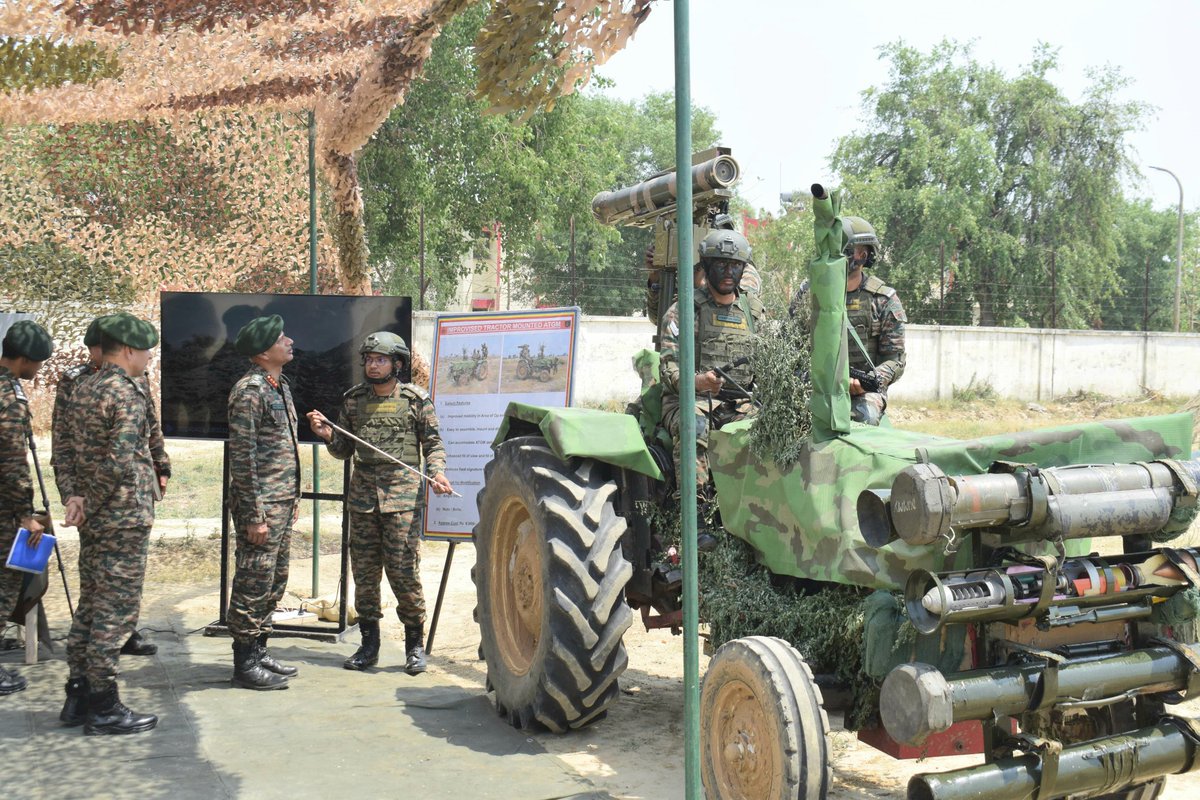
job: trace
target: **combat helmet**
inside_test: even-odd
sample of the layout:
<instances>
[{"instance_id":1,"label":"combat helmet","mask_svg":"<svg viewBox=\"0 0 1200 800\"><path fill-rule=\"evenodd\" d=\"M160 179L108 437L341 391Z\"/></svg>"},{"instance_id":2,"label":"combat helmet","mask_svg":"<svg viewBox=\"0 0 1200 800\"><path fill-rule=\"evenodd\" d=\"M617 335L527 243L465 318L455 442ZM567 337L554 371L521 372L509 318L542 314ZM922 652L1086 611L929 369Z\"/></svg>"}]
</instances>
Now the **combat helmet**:
<instances>
[{"instance_id":1,"label":"combat helmet","mask_svg":"<svg viewBox=\"0 0 1200 800\"><path fill-rule=\"evenodd\" d=\"M407 364L410 360L410 350L400 335L387 331L379 331L368 335L364 340L359 350L362 362L365 367L367 354L372 353L382 354L392 357L392 368L387 376L380 378L373 378L367 375L365 380L369 383L382 385L399 376L399 366L397 361L401 360Z\"/></svg>"},{"instance_id":2,"label":"combat helmet","mask_svg":"<svg viewBox=\"0 0 1200 800\"><path fill-rule=\"evenodd\" d=\"M862 218L855 216L847 216L841 218L846 244L844 253L849 259L855 246L866 246L868 250L868 257L864 266L869 267L874 264L880 245L879 240L872 225Z\"/></svg>"},{"instance_id":3,"label":"combat helmet","mask_svg":"<svg viewBox=\"0 0 1200 800\"><path fill-rule=\"evenodd\" d=\"M702 261L708 259L722 259L739 261L744 264L751 261L751 246L744 236L736 231L724 229L716 229L709 232L699 244L699 256Z\"/></svg>"}]
</instances>

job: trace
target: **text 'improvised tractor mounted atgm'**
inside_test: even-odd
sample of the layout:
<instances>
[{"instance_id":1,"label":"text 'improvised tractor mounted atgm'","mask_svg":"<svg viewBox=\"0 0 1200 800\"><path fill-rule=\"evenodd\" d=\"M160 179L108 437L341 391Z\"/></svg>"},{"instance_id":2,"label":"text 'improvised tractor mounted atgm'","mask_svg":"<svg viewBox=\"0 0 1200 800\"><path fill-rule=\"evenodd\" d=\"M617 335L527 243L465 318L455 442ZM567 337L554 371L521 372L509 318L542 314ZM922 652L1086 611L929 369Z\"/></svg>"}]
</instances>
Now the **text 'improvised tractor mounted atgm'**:
<instances>
[{"instance_id":1,"label":"text 'improvised tractor mounted atgm'","mask_svg":"<svg viewBox=\"0 0 1200 800\"><path fill-rule=\"evenodd\" d=\"M1169 546L1194 517L1200 464L1190 460L1193 421L1189 414L1093 423L963 441L850 422L845 293L846 263L838 195L813 186L817 255L808 268L814 312L810 364L812 432L786 467L750 454L751 418L711 433L709 451L721 526L769 575L783 602L803 604L828 587L862 598L862 613L844 623L861 627L860 681L838 687L823 680L837 670L803 642L741 633L719 645L705 673L701 697L702 777L708 797L759 800L826 797L832 780L825 701L853 687L860 710L859 738L899 758L979 753L980 765L914 776L907 795L918 800L997 800L1068 797L1149 800L1159 794L1168 776L1198 767L1198 730L1171 706L1200 692L1200 651L1195 634L1200 596L1199 551ZM680 584L654 510L672 502L671 456L658 431L634 415L513 404L508 408L478 501L476 585L483 654L498 710L515 725L565 731L600 720L618 697L618 680L628 663L622 639L637 608L647 626L679 626ZM669 274L674 230L673 172L596 199L600 221L655 226L655 262ZM698 155L693 169L695 242L721 220L738 167L725 151Z\"/></svg>"}]
</instances>

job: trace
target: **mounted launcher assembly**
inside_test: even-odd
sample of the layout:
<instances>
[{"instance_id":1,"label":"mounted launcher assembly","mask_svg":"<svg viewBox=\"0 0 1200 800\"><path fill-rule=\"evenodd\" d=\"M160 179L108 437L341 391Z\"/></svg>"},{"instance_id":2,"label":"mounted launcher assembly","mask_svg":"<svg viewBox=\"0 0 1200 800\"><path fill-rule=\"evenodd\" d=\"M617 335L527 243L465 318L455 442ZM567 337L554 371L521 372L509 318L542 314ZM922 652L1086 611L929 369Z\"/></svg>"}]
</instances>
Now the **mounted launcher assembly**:
<instances>
[{"instance_id":1,"label":"mounted launcher assembly","mask_svg":"<svg viewBox=\"0 0 1200 800\"><path fill-rule=\"evenodd\" d=\"M1059 724L1069 715L1141 700L1150 708L1200 695L1200 645L1133 633L1124 643L1070 635L1056 646L1054 634L1079 625L1125 624L1149 621L1155 604L1200 586L1200 549L1166 547L1108 557L1064 557L1063 541L1098 536L1124 536L1139 541L1186 525L1195 511L1200 461L1159 461L1146 463L1037 469L997 465L1001 472L950 477L934 464L917 464L903 471L888 490L865 491L858 499L860 528L867 542L878 548L898 539L910 545L942 546L952 553L966 533L988 534L989 543L972 542L988 567L938 573L915 570L905 585L905 606L910 620L920 633L933 634L947 625L1002 622L1004 632L1029 618L1042 633L1039 646L1024 646L986 628L981 638L994 666L948 675L927 664L907 663L892 670L881 688L880 715L887 733L898 742L915 746L963 721L977 720L994 723L1010 754L982 766L913 777L907 795L922 800L1078 796L1087 798L1200 767L1200 731L1194 721L1164 714L1147 726L1143 714L1135 716L1142 727L1080 742L1062 742L1028 735L1005 737L1007 731ZM1011 546L1020 542L1055 543L1059 555L1031 555Z\"/></svg>"}]
</instances>

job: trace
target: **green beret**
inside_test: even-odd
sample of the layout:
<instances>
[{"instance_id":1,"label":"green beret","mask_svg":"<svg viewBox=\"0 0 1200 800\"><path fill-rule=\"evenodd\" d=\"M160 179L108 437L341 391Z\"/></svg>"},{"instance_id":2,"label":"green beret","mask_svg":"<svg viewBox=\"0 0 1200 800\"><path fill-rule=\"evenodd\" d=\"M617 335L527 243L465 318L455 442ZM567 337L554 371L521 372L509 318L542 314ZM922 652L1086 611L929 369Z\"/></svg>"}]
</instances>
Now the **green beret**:
<instances>
[{"instance_id":1,"label":"green beret","mask_svg":"<svg viewBox=\"0 0 1200 800\"><path fill-rule=\"evenodd\" d=\"M100 323L104 316L94 318L87 328L83 340L83 342L86 347L100 346L102 342L102 335Z\"/></svg>"},{"instance_id":2,"label":"green beret","mask_svg":"<svg viewBox=\"0 0 1200 800\"><path fill-rule=\"evenodd\" d=\"M42 326L30 320L22 320L13 324L6 333L3 340L3 349L36 362L46 361L53 352L53 342L50 336Z\"/></svg>"},{"instance_id":3,"label":"green beret","mask_svg":"<svg viewBox=\"0 0 1200 800\"><path fill-rule=\"evenodd\" d=\"M101 317L97 321L97 327L102 334L113 340L137 350L149 350L158 344L159 338L157 333L153 326L148 322L128 313L122 312Z\"/></svg>"},{"instance_id":4,"label":"green beret","mask_svg":"<svg viewBox=\"0 0 1200 800\"><path fill-rule=\"evenodd\" d=\"M283 331L284 323L282 317L278 315L257 317L241 328L236 338L235 349L239 354L249 357L254 357L268 350L276 343Z\"/></svg>"}]
</instances>

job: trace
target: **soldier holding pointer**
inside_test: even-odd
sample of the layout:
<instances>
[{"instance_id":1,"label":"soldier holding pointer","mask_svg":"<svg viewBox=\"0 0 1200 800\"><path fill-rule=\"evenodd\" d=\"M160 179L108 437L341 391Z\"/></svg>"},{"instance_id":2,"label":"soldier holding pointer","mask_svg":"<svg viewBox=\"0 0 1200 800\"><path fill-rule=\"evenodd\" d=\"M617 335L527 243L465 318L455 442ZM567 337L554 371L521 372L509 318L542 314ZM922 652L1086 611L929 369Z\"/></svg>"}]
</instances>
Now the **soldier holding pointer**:
<instances>
[{"instance_id":1,"label":"soldier holding pointer","mask_svg":"<svg viewBox=\"0 0 1200 800\"><path fill-rule=\"evenodd\" d=\"M380 643L381 579L384 571L398 602L397 613L405 628L406 672L414 675L426 671L424 644L425 603L419 573L419 554L422 513L421 479L387 458L335 431L319 410L307 414L314 433L326 441L329 452L340 460L354 456L354 469L349 494L351 521L351 564L356 587L355 602L362 639L360 649L343 664L349 670L363 670L377 663ZM337 427L341 427L416 469L423 455L433 491L445 495L454 490L444 474L445 457L433 404L427 393L412 383L399 383L398 375L410 359L410 350L399 335L385 331L368 335L360 349L366 380L345 393Z\"/></svg>"},{"instance_id":2,"label":"soldier holding pointer","mask_svg":"<svg viewBox=\"0 0 1200 800\"><path fill-rule=\"evenodd\" d=\"M267 652L272 615L286 589L289 570L290 533L298 510L300 479L296 412L287 378L282 375L283 366L293 359L293 341L283 333L284 322L279 315L254 318L237 333L235 351L251 360L251 369L232 387L227 405L230 436L230 495L236 531L236 566L227 621L233 639L234 667L233 686L255 690L286 689L287 678L297 674L297 669L275 661Z\"/></svg>"}]
</instances>

